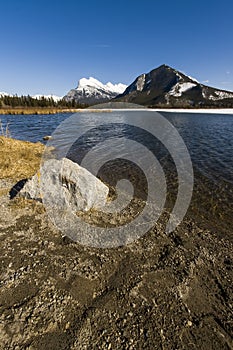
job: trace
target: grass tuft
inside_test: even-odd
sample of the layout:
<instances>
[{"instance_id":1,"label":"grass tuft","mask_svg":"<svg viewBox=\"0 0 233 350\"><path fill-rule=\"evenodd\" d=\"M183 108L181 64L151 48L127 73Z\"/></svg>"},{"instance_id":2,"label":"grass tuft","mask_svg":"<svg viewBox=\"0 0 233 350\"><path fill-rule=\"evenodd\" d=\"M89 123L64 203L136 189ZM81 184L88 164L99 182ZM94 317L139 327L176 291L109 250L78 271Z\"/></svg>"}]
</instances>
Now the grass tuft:
<instances>
[{"instance_id":1,"label":"grass tuft","mask_svg":"<svg viewBox=\"0 0 233 350\"><path fill-rule=\"evenodd\" d=\"M41 158L44 150L44 145L40 143L32 143L24 141L17 140L4 136L0 136L0 179L11 179L17 181L23 179L32 177L40 167Z\"/></svg>"}]
</instances>

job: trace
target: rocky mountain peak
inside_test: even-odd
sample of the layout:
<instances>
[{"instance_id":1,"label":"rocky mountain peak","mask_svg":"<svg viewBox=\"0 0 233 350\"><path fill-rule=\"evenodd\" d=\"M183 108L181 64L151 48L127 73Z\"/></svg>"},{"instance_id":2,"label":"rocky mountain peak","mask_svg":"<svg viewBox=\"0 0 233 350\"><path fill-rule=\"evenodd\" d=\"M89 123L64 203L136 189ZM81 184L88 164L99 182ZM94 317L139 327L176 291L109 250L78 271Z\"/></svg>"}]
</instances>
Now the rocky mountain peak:
<instances>
[{"instance_id":1,"label":"rocky mountain peak","mask_svg":"<svg viewBox=\"0 0 233 350\"><path fill-rule=\"evenodd\" d=\"M184 108L192 106L210 106L231 107L233 103L233 92L229 92L206 86L200 83L195 79L165 64L164 64L146 73L144 73L138 76L126 89L123 94L117 96L115 100L123 102L128 102L147 106L168 107L182 107Z\"/></svg>"},{"instance_id":2,"label":"rocky mountain peak","mask_svg":"<svg viewBox=\"0 0 233 350\"><path fill-rule=\"evenodd\" d=\"M74 100L77 102L87 104L92 104L106 102L110 100L120 94L123 93L127 86L123 84L119 83L120 84L114 84L110 82L104 84L98 80L92 77L87 78L83 78L79 80L77 88L70 90L64 98L68 101Z\"/></svg>"}]
</instances>

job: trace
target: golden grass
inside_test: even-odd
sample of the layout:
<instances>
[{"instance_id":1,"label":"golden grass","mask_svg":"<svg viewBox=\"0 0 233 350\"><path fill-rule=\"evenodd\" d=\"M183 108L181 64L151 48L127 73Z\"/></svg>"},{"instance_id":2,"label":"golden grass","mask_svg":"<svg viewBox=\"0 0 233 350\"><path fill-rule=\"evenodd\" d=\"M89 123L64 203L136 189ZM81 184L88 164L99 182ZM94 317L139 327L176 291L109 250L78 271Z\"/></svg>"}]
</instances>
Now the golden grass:
<instances>
[{"instance_id":1,"label":"golden grass","mask_svg":"<svg viewBox=\"0 0 233 350\"><path fill-rule=\"evenodd\" d=\"M44 149L44 145L40 143L32 143L24 141L16 140L11 138L7 138L3 136L0 136L0 179L12 179L17 181L23 179L28 178L34 175L40 166L41 159Z\"/></svg>"},{"instance_id":2,"label":"golden grass","mask_svg":"<svg viewBox=\"0 0 233 350\"><path fill-rule=\"evenodd\" d=\"M5 188L0 188L0 197L8 194L9 192L9 188L7 187L3 187Z\"/></svg>"},{"instance_id":3,"label":"golden grass","mask_svg":"<svg viewBox=\"0 0 233 350\"><path fill-rule=\"evenodd\" d=\"M9 115L7 114L14 115L21 115L40 114L48 114L67 113L75 113L79 111L80 111L80 109L76 109L60 108L38 108L40 107L32 108L24 108L17 107L13 108L0 108L0 115Z\"/></svg>"}]
</instances>

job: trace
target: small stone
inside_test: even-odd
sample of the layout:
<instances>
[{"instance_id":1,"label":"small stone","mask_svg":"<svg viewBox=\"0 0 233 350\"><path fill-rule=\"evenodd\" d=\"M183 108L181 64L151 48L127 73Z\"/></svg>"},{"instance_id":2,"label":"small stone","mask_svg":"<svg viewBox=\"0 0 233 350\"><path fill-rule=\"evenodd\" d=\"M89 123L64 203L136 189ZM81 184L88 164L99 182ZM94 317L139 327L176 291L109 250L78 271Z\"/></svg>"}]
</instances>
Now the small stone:
<instances>
[{"instance_id":1,"label":"small stone","mask_svg":"<svg viewBox=\"0 0 233 350\"><path fill-rule=\"evenodd\" d=\"M51 139L53 137L51 136L47 135L43 137L43 141L44 139L46 141Z\"/></svg>"}]
</instances>

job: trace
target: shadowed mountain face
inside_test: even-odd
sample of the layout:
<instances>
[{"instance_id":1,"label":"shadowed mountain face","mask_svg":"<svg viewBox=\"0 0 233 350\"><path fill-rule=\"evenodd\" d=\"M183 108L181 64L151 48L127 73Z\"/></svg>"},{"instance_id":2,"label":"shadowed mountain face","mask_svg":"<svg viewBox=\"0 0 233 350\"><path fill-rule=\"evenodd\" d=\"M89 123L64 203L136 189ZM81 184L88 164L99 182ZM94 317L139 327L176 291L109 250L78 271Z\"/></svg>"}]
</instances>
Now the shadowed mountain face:
<instances>
[{"instance_id":1,"label":"shadowed mountain face","mask_svg":"<svg viewBox=\"0 0 233 350\"><path fill-rule=\"evenodd\" d=\"M145 105L145 106L170 107L216 107L233 107L233 92L225 91L206 86L178 71L166 65L162 65L148 73L138 76L133 83L128 86L125 91L114 99L115 101L128 102Z\"/></svg>"}]
</instances>

